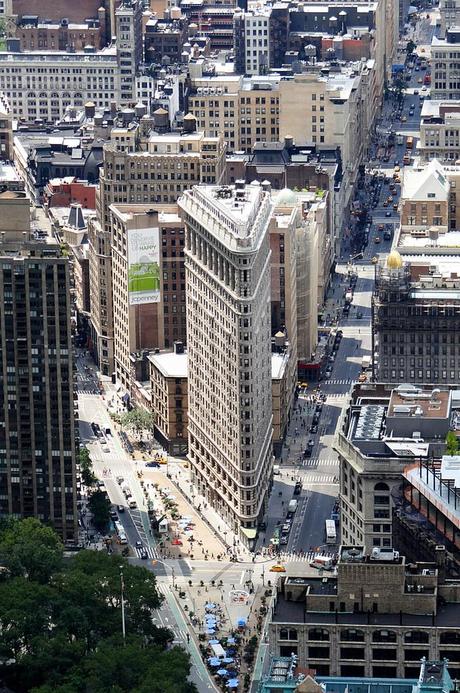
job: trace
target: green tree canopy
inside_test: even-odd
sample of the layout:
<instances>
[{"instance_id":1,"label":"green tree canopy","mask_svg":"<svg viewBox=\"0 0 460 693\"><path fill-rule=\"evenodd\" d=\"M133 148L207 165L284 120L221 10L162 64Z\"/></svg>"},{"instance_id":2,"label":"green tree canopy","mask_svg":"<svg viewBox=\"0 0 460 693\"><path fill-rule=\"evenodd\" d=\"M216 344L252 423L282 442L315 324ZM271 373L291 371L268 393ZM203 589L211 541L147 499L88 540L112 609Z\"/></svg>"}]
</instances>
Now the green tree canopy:
<instances>
[{"instance_id":1,"label":"green tree canopy","mask_svg":"<svg viewBox=\"0 0 460 693\"><path fill-rule=\"evenodd\" d=\"M448 431L446 438L446 453L451 456L458 454L459 446L459 442L457 437L453 431Z\"/></svg>"},{"instance_id":2,"label":"green tree canopy","mask_svg":"<svg viewBox=\"0 0 460 693\"><path fill-rule=\"evenodd\" d=\"M124 646L120 636L114 636L99 643L98 649L76 666L72 668L67 677L56 686L45 685L34 689L33 693L152 693L195 693L197 688L186 680L190 670L189 658L181 648L174 648L168 651L163 650L156 645L145 643L138 637L129 637Z\"/></svg>"},{"instance_id":3,"label":"green tree canopy","mask_svg":"<svg viewBox=\"0 0 460 693\"><path fill-rule=\"evenodd\" d=\"M110 518L110 510L111 506L110 501L105 492L100 490L93 491L89 497L88 507L93 516L93 522L96 528L100 531L105 531L108 526Z\"/></svg>"},{"instance_id":4,"label":"green tree canopy","mask_svg":"<svg viewBox=\"0 0 460 693\"><path fill-rule=\"evenodd\" d=\"M92 463L89 453L88 449L85 447L81 447L79 451L79 462L82 479L83 483L88 487L93 486L96 482L96 476L94 475Z\"/></svg>"},{"instance_id":5,"label":"green tree canopy","mask_svg":"<svg viewBox=\"0 0 460 693\"><path fill-rule=\"evenodd\" d=\"M155 575L146 568L129 564L122 556L92 551L82 551L66 561L62 561L62 546L53 532L36 521L9 521L0 530L1 546L8 546L13 556L20 555L11 564L0 586L0 677L18 693L34 691L41 693L88 693L128 691L168 693L174 691L188 693L196 690L187 681L190 665L188 656L181 648L168 649L173 639L171 630L156 627L152 620L152 611L160 607L163 599L157 588ZM49 559L43 568L41 563L24 564L22 557L23 537L49 551L49 531L60 551L51 570ZM124 647L121 640L121 571L123 575L127 641Z\"/></svg>"},{"instance_id":6,"label":"green tree canopy","mask_svg":"<svg viewBox=\"0 0 460 693\"><path fill-rule=\"evenodd\" d=\"M48 582L51 574L61 566L63 546L54 530L42 524L32 517L22 520L9 519L0 526L0 563L8 569L12 576L24 576L35 582L42 583Z\"/></svg>"},{"instance_id":7,"label":"green tree canopy","mask_svg":"<svg viewBox=\"0 0 460 693\"><path fill-rule=\"evenodd\" d=\"M132 431L137 434L140 434L144 431L151 431L153 427L153 417L151 413L145 410L139 408L135 408L119 417L122 428Z\"/></svg>"}]
</instances>

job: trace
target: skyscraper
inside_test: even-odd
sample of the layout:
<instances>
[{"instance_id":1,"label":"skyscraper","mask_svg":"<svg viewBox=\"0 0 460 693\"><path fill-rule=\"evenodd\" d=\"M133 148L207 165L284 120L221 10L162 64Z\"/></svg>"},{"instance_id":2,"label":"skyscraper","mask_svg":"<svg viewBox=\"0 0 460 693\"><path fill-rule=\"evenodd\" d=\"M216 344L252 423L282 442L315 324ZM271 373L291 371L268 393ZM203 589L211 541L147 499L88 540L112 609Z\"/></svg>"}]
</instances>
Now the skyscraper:
<instances>
[{"instance_id":1,"label":"skyscraper","mask_svg":"<svg viewBox=\"0 0 460 693\"><path fill-rule=\"evenodd\" d=\"M272 208L270 194L257 185L248 185L238 180L235 186L200 186L186 192L179 201L186 225L186 257L187 330L189 406L189 454L193 481L200 492L236 534L251 548L256 535L258 522L264 514L272 475L272 443L270 296L270 254L268 230Z\"/></svg>"},{"instance_id":2,"label":"skyscraper","mask_svg":"<svg viewBox=\"0 0 460 693\"><path fill-rule=\"evenodd\" d=\"M0 240L0 516L28 517L32 516L51 524L61 535L64 540L75 539L77 534L74 397L70 314L71 300L68 259L61 256L59 245L46 235L30 234L29 203L24 193L7 192L0 194L0 213L3 229L8 218L12 231L1 231Z\"/></svg>"}]
</instances>

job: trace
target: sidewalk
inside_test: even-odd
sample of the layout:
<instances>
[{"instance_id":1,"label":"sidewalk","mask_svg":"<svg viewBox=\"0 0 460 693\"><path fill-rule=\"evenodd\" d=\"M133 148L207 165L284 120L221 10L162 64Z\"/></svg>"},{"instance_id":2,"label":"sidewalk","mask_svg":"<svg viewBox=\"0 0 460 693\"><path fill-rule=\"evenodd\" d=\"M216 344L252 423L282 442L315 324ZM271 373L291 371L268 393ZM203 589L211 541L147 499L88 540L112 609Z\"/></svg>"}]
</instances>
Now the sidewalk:
<instances>
[{"instance_id":1,"label":"sidewalk","mask_svg":"<svg viewBox=\"0 0 460 693\"><path fill-rule=\"evenodd\" d=\"M142 478L147 486L155 507L160 510L163 506L160 489L169 489L177 504L179 514L183 517L191 517L194 524L193 530L187 531L179 525L179 521L169 520L169 530L167 535L160 537L159 542L163 543L164 547L161 552L164 558L186 558L202 560L213 559L218 556L225 554L224 546L214 532L203 519L200 513L193 507L187 494L183 494L178 486L174 484L172 479L161 471L148 468L137 462L137 469L142 472ZM174 545L170 543L173 538L182 541L182 545ZM158 492L154 487L155 483L158 487Z\"/></svg>"},{"instance_id":2,"label":"sidewalk","mask_svg":"<svg viewBox=\"0 0 460 693\"><path fill-rule=\"evenodd\" d=\"M185 496L205 521L209 527L219 538L222 542L222 549L227 553L234 554L240 559L246 560L250 559L252 555L224 521L209 504L204 497L200 495L189 479L189 472L185 468L181 468L175 463L170 462L168 466L171 480Z\"/></svg>"}]
</instances>

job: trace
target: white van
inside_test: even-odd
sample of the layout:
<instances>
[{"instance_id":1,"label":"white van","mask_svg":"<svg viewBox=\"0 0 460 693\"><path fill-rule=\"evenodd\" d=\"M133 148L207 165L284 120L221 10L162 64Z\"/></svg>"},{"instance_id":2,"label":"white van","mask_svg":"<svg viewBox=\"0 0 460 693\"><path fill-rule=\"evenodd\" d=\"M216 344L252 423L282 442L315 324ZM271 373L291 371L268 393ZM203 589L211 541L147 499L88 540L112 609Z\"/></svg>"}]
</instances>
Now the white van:
<instances>
[{"instance_id":1,"label":"white van","mask_svg":"<svg viewBox=\"0 0 460 693\"><path fill-rule=\"evenodd\" d=\"M327 556L318 555L310 562L310 566L315 568L329 571L333 570L334 565L333 564L333 560L331 557Z\"/></svg>"}]
</instances>

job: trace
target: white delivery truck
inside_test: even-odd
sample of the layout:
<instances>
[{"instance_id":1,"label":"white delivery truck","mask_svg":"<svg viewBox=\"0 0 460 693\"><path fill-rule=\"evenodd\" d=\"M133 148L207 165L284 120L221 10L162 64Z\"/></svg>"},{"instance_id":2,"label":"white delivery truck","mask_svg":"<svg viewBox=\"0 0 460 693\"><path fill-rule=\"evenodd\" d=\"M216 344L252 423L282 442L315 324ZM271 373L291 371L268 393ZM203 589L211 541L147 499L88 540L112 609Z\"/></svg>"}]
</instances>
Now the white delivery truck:
<instances>
[{"instance_id":1,"label":"white delivery truck","mask_svg":"<svg viewBox=\"0 0 460 693\"><path fill-rule=\"evenodd\" d=\"M291 499L293 500L289 501L288 508L288 512L291 513L295 513L297 509L298 505L298 501L295 499Z\"/></svg>"},{"instance_id":2,"label":"white delivery truck","mask_svg":"<svg viewBox=\"0 0 460 693\"><path fill-rule=\"evenodd\" d=\"M328 571L333 570L334 566L333 559L328 556L318 555L310 562L310 566L316 568L320 570L326 570Z\"/></svg>"}]
</instances>

